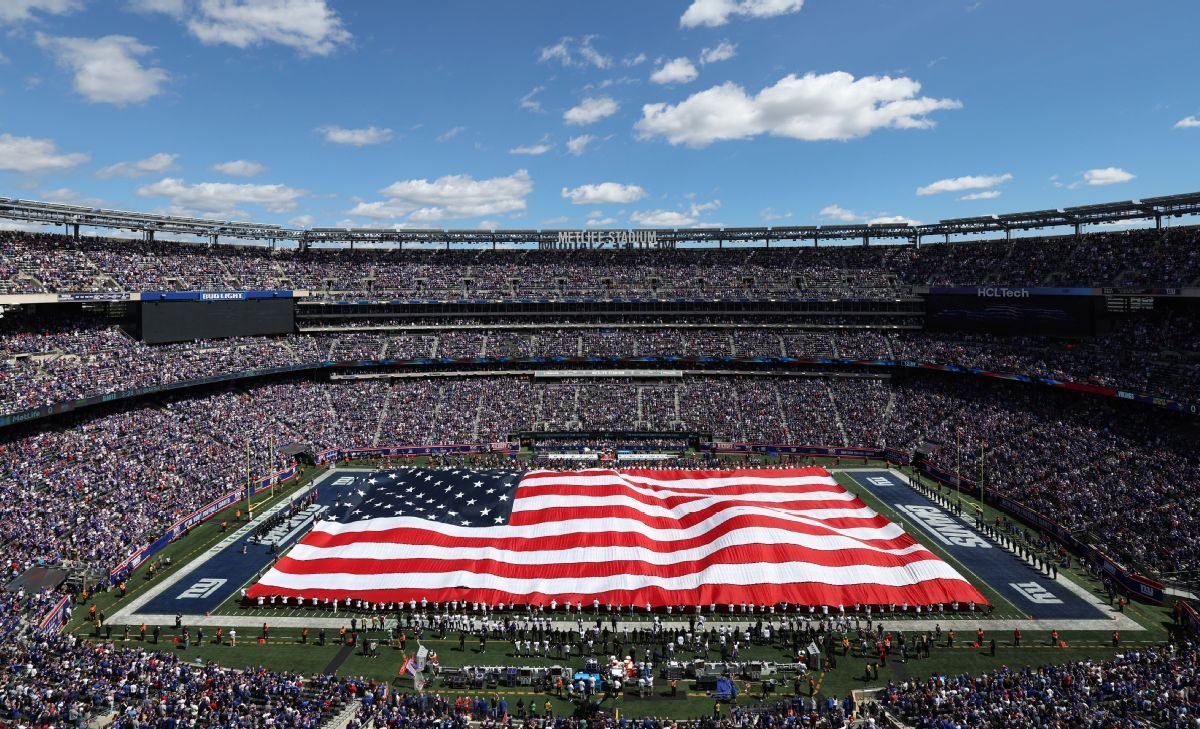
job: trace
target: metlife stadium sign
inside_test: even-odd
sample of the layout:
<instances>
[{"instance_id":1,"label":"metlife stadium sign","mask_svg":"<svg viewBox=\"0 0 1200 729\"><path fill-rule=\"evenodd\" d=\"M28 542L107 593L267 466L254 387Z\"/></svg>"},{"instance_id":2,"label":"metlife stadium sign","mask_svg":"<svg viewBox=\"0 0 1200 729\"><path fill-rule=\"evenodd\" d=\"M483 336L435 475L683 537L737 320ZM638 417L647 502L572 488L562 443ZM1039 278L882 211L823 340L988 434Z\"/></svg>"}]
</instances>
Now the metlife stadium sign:
<instances>
[{"instance_id":1,"label":"metlife stadium sign","mask_svg":"<svg viewBox=\"0 0 1200 729\"><path fill-rule=\"evenodd\" d=\"M640 248L654 248L665 247L657 236L657 231L629 229L630 230L596 230L558 231L557 248L564 249Z\"/></svg>"}]
</instances>

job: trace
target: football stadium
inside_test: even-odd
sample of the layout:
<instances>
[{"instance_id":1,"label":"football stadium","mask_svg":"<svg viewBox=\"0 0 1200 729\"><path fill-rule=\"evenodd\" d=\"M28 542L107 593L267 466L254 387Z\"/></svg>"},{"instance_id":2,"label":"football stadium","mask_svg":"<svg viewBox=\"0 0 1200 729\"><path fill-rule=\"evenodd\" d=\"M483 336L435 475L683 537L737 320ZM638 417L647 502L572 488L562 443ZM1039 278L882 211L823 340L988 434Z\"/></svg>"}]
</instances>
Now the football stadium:
<instances>
[{"instance_id":1,"label":"football stadium","mask_svg":"<svg viewBox=\"0 0 1200 729\"><path fill-rule=\"evenodd\" d=\"M1200 8L1177 2L1154 39L1130 40L1124 11L1072 1L1044 9L1036 30L1013 4L714 0L597 4L350 3L339 0L0 0L0 409L0 727L239 727L461 729L1123 728L1200 727L1200 193L1194 29Z\"/></svg>"}]
</instances>

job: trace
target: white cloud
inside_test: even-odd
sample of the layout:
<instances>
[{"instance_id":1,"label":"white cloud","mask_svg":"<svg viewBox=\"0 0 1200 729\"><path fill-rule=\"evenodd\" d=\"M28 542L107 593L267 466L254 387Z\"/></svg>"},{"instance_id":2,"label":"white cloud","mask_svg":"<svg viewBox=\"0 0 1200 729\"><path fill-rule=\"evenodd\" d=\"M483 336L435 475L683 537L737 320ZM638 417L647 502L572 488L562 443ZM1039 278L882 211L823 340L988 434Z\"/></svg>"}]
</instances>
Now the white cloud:
<instances>
[{"instance_id":1,"label":"white cloud","mask_svg":"<svg viewBox=\"0 0 1200 729\"><path fill-rule=\"evenodd\" d=\"M165 178L157 182L137 188L138 195L149 198L160 197L169 199L172 210L197 211L205 213L232 213L238 210L237 206L247 204L260 206L270 212L284 212L295 208L297 199L305 195L306 191L280 184L245 184L209 182L190 184L179 178Z\"/></svg>"},{"instance_id":2,"label":"white cloud","mask_svg":"<svg viewBox=\"0 0 1200 729\"><path fill-rule=\"evenodd\" d=\"M881 215L869 219L865 222L872 225L902 225L906 224L912 226L916 226L921 225L921 222L905 216L893 215Z\"/></svg>"},{"instance_id":3,"label":"white cloud","mask_svg":"<svg viewBox=\"0 0 1200 729\"><path fill-rule=\"evenodd\" d=\"M798 78L792 73L752 97L732 81L695 94L677 105L659 103L643 105L643 118L635 125L642 138L663 137L672 144L703 147L715 141L751 138L762 134L804 140L844 140L861 137L882 128L925 129L935 125L926 115L936 110L961 108L960 101L917 96L922 86L913 79L869 76L856 79L845 71L818 75L810 73Z\"/></svg>"},{"instance_id":4,"label":"white cloud","mask_svg":"<svg viewBox=\"0 0 1200 729\"><path fill-rule=\"evenodd\" d=\"M1001 191L995 190L986 191L968 194L960 197L957 199L965 201L994 199L1001 196Z\"/></svg>"},{"instance_id":5,"label":"white cloud","mask_svg":"<svg viewBox=\"0 0 1200 729\"><path fill-rule=\"evenodd\" d=\"M965 176L942 179L918 188L917 195L925 196L948 192L958 192L966 190L990 188L1008 181L1014 177L1010 174L1006 173L1001 175Z\"/></svg>"},{"instance_id":6,"label":"white cloud","mask_svg":"<svg viewBox=\"0 0 1200 729\"><path fill-rule=\"evenodd\" d=\"M1175 128L1200 128L1200 117L1194 115L1183 118L1174 125Z\"/></svg>"},{"instance_id":7,"label":"white cloud","mask_svg":"<svg viewBox=\"0 0 1200 729\"><path fill-rule=\"evenodd\" d=\"M595 137L591 135L585 134L569 138L566 144L569 153L575 156L581 156L585 151L587 147L591 142L595 141Z\"/></svg>"},{"instance_id":8,"label":"white cloud","mask_svg":"<svg viewBox=\"0 0 1200 729\"><path fill-rule=\"evenodd\" d=\"M53 140L28 137L18 137L4 132L0 137L0 170L34 174L66 170L88 161L90 156L84 153L59 153Z\"/></svg>"},{"instance_id":9,"label":"white cloud","mask_svg":"<svg viewBox=\"0 0 1200 729\"><path fill-rule=\"evenodd\" d=\"M695 218L683 212L666 210L653 210L651 211L636 211L631 214L631 221L639 226L670 228L690 226L696 222Z\"/></svg>"},{"instance_id":10,"label":"white cloud","mask_svg":"<svg viewBox=\"0 0 1200 729\"><path fill-rule=\"evenodd\" d=\"M714 27L726 24L731 16L758 18L772 17L800 11L805 0L694 0L680 18L680 26L685 27L707 26Z\"/></svg>"},{"instance_id":11,"label":"white cloud","mask_svg":"<svg viewBox=\"0 0 1200 729\"><path fill-rule=\"evenodd\" d=\"M622 60L622 64L627 67L634 67L640 65L648 60L646 54L643 52L638 52L640 53L628 55Z\"/></svg>"},{"instance_id":12,"label":"white cloud","mask_svg":"<svg viewBox=\"0 0 1200 729\"><path fill-rule=\"evenodd\" d=\"M530 145L521 145L510 149L508 153L523 155L538 156L546 153L553 149L554 145L548 142L546 137L542 137L544 138L538 143Z\"/></svg>"},{"instance_id":13,"label":"white cloud","mask_svg":"<svg viewBox=\"0 0 1200 729\"><path fill-rule=\"evenodd\" d=\"M581 205L608 204L627 204L643 199L647 194L642 186L612 182L604 182L596 184L585 184L572 189L563 187L561 193L563 198L571 200L572 204Z\"/></svg>"},{"instance_id":14,"label":"white cloud","mask_svg":"<svg viewBox=\"0 0 1200 729\"><path fill-rule=\"evenodd\" d=\"M452 219L511 213L526 210L526 199L533 189L532 179L526 170L522 169L509 176L478 180L468 175L448 175L435 180L417 179L396 182L380 191L387 200L356 205L348 214L373 218L396 218L408 216L408 222L429 222Z\"/></svg>"},{"instance_id":15,"label":"white cloud","mask_svg":"<svg viewBox=\"0 0 1200 729\"><path fill-rule=\"evenodd\" d=\"M1097 186L1114 184L1127 182L1135 178L1134 175L1120 168L1113 167L1089 169L1083 173L1083 180L1089 185Z\"/></svg>"},{"instance_id":16,"label":"white cloud","mask_svg":"<svg viewBox=\"0 0 1200 729\"><path fill-rule=\"evenodd\" d=\"M316 129L322 133L327 141L332 143L359 146L378 144L389 141L392 137L392 130L388 128L378 128L374 126L363 128L345 128L338 126L326 126Z\"/></svg>"},{"instance_id":17,"label":"white cloud","mask_svg":"<svg viewBox=\"0 0 1200 729\"><path fill-rule=\"evenodd\" d=\"M586 221L585 225L589 227L604 226L609 226L614 225L619 221L615 218L611 217L605 217L603 218L593 218Z\"/></svg>"},{"instance_id":18,"label":"white cloud","mask_svg":"<svg viewBox=\"0 0 1200 729\"><path fill-rule=\"evenodd\" d=\"M494 230L501 227L502 225L501 221L491 220L485 220L480 221L477 226L478 230Z\"/></svg>"},{"instance_id":19,"label":"white cloud","mask_svg":"<svg viewBox=\"0 0 1200 729\"><path fill-rule=\"evenodd\" d=\"M0 23L19 23L32 19L35 13L42 13L52 15L64 15L80 10L83 6L82 0L0 0Z\"/></svg>"},{"instance_id":20,"label":"white cloud","mask_svg":"<svg viewBox=\"0 0 1200 729\"><path fill-rule=\"evenodd\" d=\"M670 84L687 83L696 79L698 75L698 71L689 59L685 57L679 57L667 61L650 76L651 81L658 84Z\"/></svg>"},{"instance_id":21,"label":"white cloud","mask_svg":"<svg viewBox=\"0 0 1200 729\"><path fill-rule=\"evenodd\" d=\"M564 225L569 222L569 218L566 216L558 216L542 220L542 225L547 226L559 226Z\"/></svg>"},{"instance_id":22,"label":"white cloud","mask_svg":"<svg viewBox=\"0 0 1200 729\"><path fill-rule=\"evenodd\" d=\"M545 86L537 86L519 100L519 104L520 108L533 112L542 112L541 102L535 98L540 93L545 90Z\"/></svg>"},{"instance_id":23,"label":"white cloud","mask_svg":"<svg viewBox=\"0 0 1200 729\"><path fill-rule=\"evenodd\" d=\"M853 211L843 208L836 204L831 204L821 209L819 213L821 217L829 218L840 222L844 222L848 223L853 222L859 217Z\"/></svg>"},{"instance_id":24,"label":"white cloud","mask_svg":"<svg viewBox=\"0 0 1200 729\"><path fill-rule=\"evenodd\" d=\"M352 36L345 28L339 15L327 6L326 0L193 0L186 21L188 30L204 44L226 44L242 49L267 43L275 43L292 48L303 54L327 55L351 40ZM162 3L165 13L177 7L176 3Z\"/></svg>"},{"instance_id":25,"label":"white cloud","mask_svg":"<svg viewBox=\"0 0 1200 729\"><path fill-rule=\"evenodd\" d=\"M719 199L705 203L692 203L687 212L666 210L636 211L631 214L631 221L639 225L654 227L686 227L690 226L705 227L713 227L713 223L700 223L699 219L704 212L717 209L721 204Z\"/></svg>"},{"instance_id":26,"label":"white cloud","mask_svg":"<svg viewBox=\"0 0 1200 729\"><path fill-rule=\"evenodd\" d=\"M699 60L702 65L729 60L735 57L737 46L727 40L722 40L718 45L712 48L704 48L701 53Z\"/></svg>"},{"instance_id":27,"label":"white cloud","mask_svg":"<svg viewBox=\"0 0 1200 729\"><path fill-rule=\"evenodd\" d=\"M565 67L574 67L591 66L601 69L606 69L612 66L612 58L597 51L592 44L596 35L586 35L577 44L572 36L564 36L557 44L540 48L538 62L556 61Z\"/></svg>"},{"instance_id":28,"label":"white cloud","mask_svg":"<svg viewBox=\"0 0 1200 729\"><path fill-rule=\"evenodd\" d=\"M149 13L160 13L172 16L177 19L181 19L184 15L186 10L186 5L185 0L129 0L128 4L130 9L136 12Z\"/></svg>"},{"instance_id":29,"label":"white cloud","mask_svg":"<svg viewBox=\"0 0 1200 729\"><path fill-rule=\"evenodd\" d=\"M619 110L619 104L610 97L586 98L578 105L566 111L563 116L566 123L570 125L584 125L591 124L614 114Z\"/></svg>"},{"instance_id":30,"label":"white cloud","mask_svg":"<svg viewBox=\"0 0 1200 729\"><path fill-rule=\"evenodd\" d=\"M61 66L68 68L74 72L74 84L76 91L89 101L97 103L109 103L120 106L144 101L159 94L170 76L163 68L144 68L137 59L153 50L130 36L112 35L94 39L77 37L54 37L39 33L36 38L39 46L51 52Z\"/></svg>"},{"instance_id":31,"label":"white cloud","mask_svg":"<svg viewBox=\"0 0 1200 729\"><path fill-rule=\"evenodd\" d=\"M291 218L287 221L288 225L299 228L306 228L312 226L316 221L315 217L309 214L305 214Z\"/></svg>"},{"instance_id":32,"label":"white cloud","mask_svg":"<svg viewBox=\"0 0 1200 729\"><path fill-rule=\"evenodd\" d=\"M247 177L253 177L263 172L266 168L260 163L252 161L238 159L216 164L212 166L213 170L230 176Z\"/></svg>"},{"instance_id":33,"label":"white cloud","mask_svg":"<svg viewBox=\"0 0 1200 729\"><path fill-rule=\"evenodd\" d=\"M440 143L446 142L456 137L466 130L466 127L462 126L456 126L436 137L436 141Z\"/></svg>"},{"instance_id":34,"label":"white cloud","mask_svg":"<svg viewBox=\"0 0 1200 729\"><path fill-rule=\"evenodd\" d=\"M39 193L39 199L50 202L90 207L104 207L106 203L102 199L88 196L72 189L64 187L56 189L44 190Z\"/></svg>"},{"instance_id":35,"label":"white cloud","mask_svg":"<svg viewBox=\"0 0 1200 729\"><path fill-rule=\"evenodd\" d=\"M777 211L772 208L766 208L760 212L760 218L765 222L770 222L792 218L794 214L790 211Z\"/></svg>"},{"instance_id":36,"label":"white cloud","mask_svg":"<svg viewBox=\"0 0 1200 729\"><path fill-rule=\"evenodd\" d=\"M124 177L135 177L153 174L160 174L176 168L175 162L178 156L177 154L157 153L145 159L131 162L121 162L102 168L95 173L98 178Z\"/></svg>"}]
</instances>

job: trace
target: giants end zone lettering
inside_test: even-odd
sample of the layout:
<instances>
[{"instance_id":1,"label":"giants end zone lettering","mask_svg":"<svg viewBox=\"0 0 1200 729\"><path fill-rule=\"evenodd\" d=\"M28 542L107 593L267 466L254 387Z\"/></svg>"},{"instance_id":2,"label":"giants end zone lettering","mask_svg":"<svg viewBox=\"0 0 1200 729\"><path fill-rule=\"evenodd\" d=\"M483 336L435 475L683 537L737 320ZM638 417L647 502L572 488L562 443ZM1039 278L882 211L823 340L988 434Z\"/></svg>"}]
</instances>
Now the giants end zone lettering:
<instances>
[{"instance_id":1,"label":"giants end zone lettering","mask_svg":"<svg viewBox=\"0 0 1200 729\"><path fill-rule=\"evenodd\" d=\"M928 531L945 544L966 547L990 548L989 544L963 524L936 507L919 505L897 505L897 509L925 527Z\"/></svg>"},{"instance_id":2,"label":"giants end zone lettering","mask_svg":"<svg viewBox=\"0 0 1200 729\"><path fill-rule=\"evenodd\" d=\"M178 599L196 599L208 597L226 583L227 579L211 578L206 578L200 580L175 598Z\"/></svg>"},{"instance_id":3,"label":"giants end zone lettering","mask_svg":"<svg viewBox=\"0 0 1200 729\"><path fill-rule=\"evenodd\" d=\"M1036 582L1024 582L1022 583L1009 583L1011 587L1022 594L1032 602L1038 604L1063 604L1062 600L1055 596L1045 588Z\"/></svg>"}]
</instances>

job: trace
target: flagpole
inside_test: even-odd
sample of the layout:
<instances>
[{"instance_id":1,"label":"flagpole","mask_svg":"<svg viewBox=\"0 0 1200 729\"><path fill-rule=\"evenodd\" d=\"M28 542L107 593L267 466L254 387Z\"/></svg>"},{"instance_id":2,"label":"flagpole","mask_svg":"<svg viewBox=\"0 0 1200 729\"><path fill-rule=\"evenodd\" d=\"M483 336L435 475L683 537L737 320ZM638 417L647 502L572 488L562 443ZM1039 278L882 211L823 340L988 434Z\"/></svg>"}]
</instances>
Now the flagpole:
<instances>
[{"instance_id":1,"label":"flagpole","mask_svg":"<svg viewBox=\"0 0 1200 729\"><path fill-rule=\"evenodd\" d=\"M247 512L247 520L252 522L252 492L251 469L251 453L250 440L246 439L246 490Z\"/></svg>"},{"instance_id":2,"label":"flagpole","mask_svg":"<svg viewBox=\"0 0 1200 729\"><path fill-rule=\"evenodd\" d=\"M984 484L985 466L984 457L985 459L984 450L986 445L986 441L981 441L980 470L980 503L983 504L985 500L984 488L985 488Z\"/></svg>"},{"instance_id":3,"label":"flagpole","mask_svg":"<svg viewBox=\"0 0 1200 729\"><path fill-rule=\"evenodd\" d=\"M960 429L956 427L956 488L957 492L956 497L956 505L961 505L961 448L960 439L961 433Z\"/></svg>"}]
</instances>

